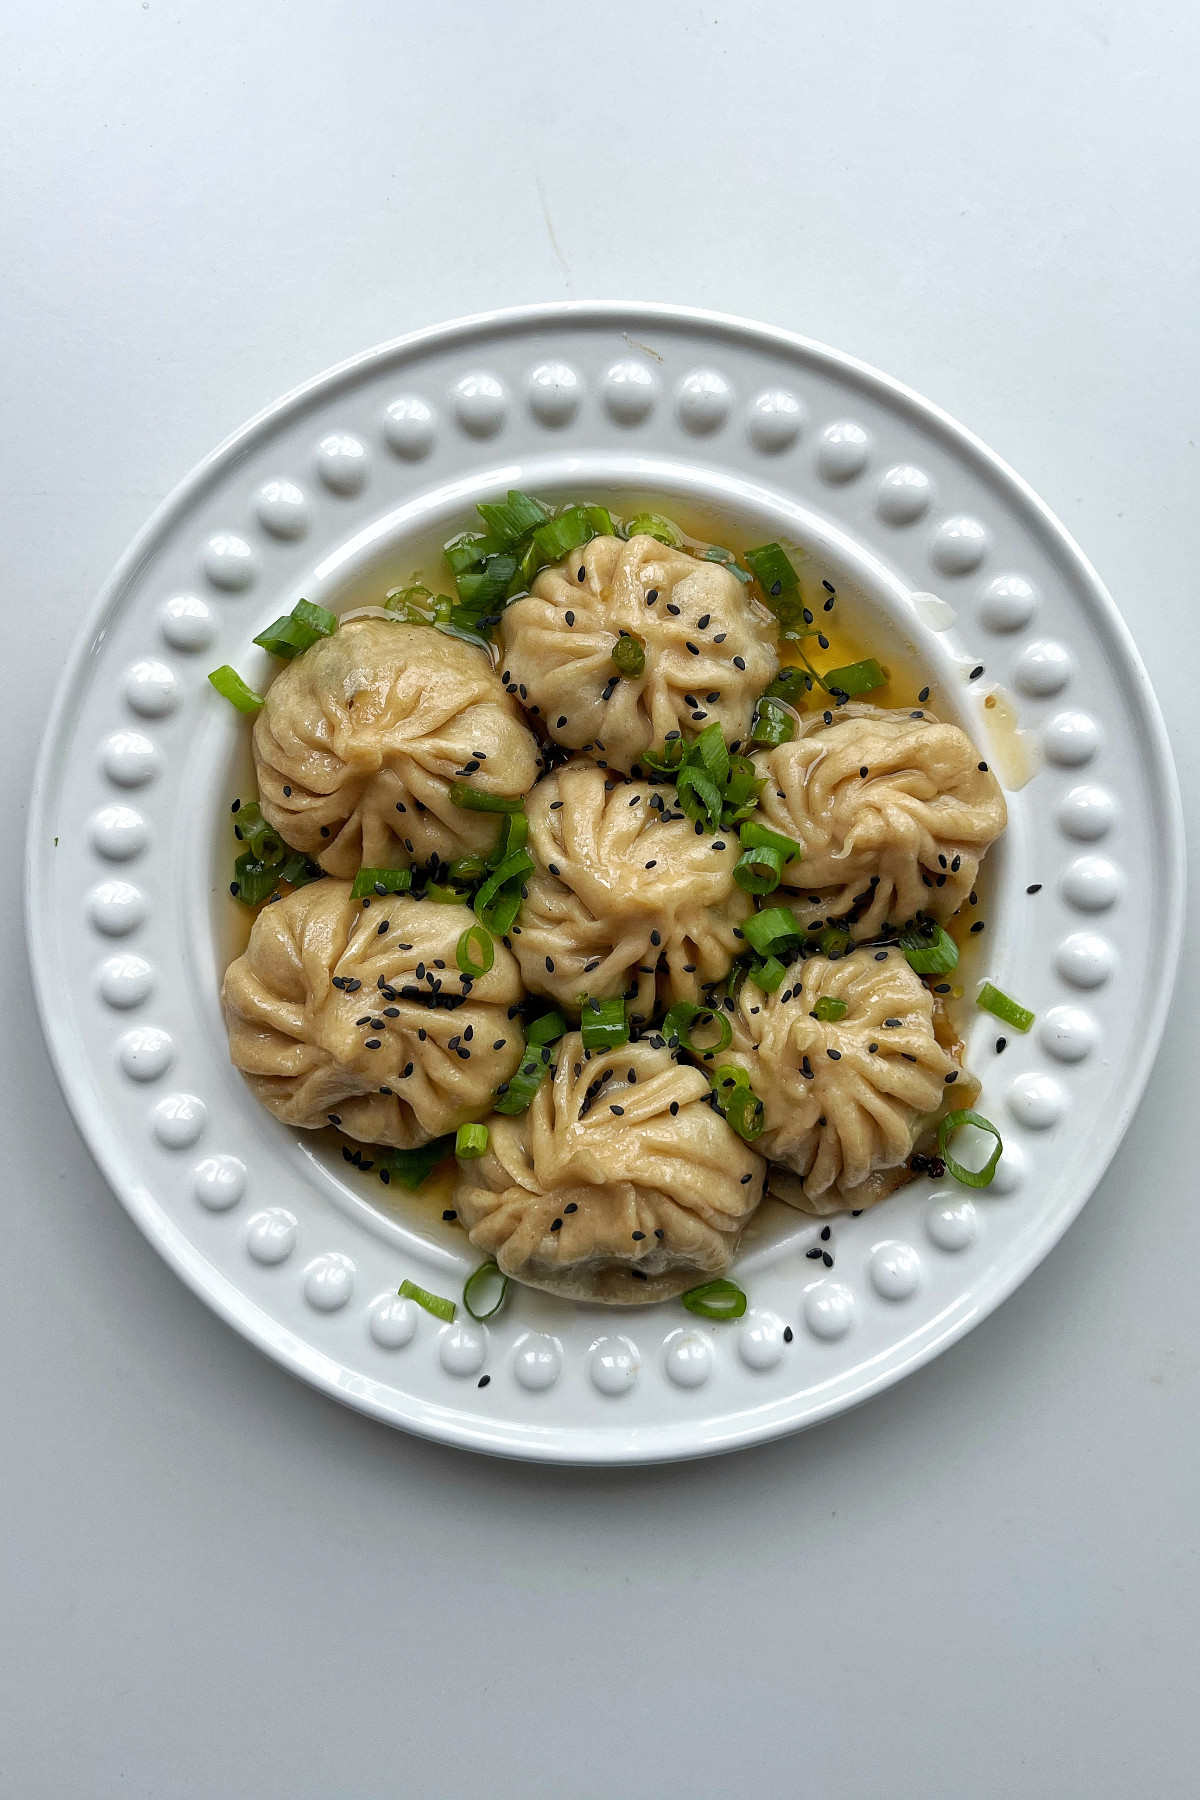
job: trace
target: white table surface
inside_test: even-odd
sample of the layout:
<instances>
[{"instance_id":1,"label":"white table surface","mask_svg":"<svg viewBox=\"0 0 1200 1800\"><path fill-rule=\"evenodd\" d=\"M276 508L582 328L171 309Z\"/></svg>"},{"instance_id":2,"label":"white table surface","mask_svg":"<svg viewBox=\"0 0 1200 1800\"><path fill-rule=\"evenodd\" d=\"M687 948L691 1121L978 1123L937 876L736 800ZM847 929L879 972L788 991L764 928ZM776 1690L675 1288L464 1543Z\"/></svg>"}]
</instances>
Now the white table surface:
<instances>
[{"instance_id":1,"label":"white table surface","mask_svg":"<svg viewBox=\"0 0 1200 1800\"><path fill-rule=\"evenodd\" d=\"M1200 995L1193 939L1152 1088L1109 1175L1062 1244L1003 1309L932 1366L857 1412L807 1434L719 1461L633 1472L548 1471L475 1458L392 1433L307 1390L209 1315L146 1245L92 1166L57 1091L34 1016L19 917L25 802L51 688L95 589L157 500L221 437L285 389L350 353L415 327L499 305L552 298L648 298L708 306L795 328L896 374L967 423L1033 483L1090 553L1132 628L1166 712L1192 825L1196 819L1197 61L1196 7L1062 0L606 4L408 0L90 0L18 6L3 7L0 335L6 777L2 992L5 1231L0 1303L4 1381L1 1790L12 1795L631 1800L801 1794L823 1800L1172 1796L1196 1792L1198 1270L1192 1011Z\"/></svg>"}]
</instances>

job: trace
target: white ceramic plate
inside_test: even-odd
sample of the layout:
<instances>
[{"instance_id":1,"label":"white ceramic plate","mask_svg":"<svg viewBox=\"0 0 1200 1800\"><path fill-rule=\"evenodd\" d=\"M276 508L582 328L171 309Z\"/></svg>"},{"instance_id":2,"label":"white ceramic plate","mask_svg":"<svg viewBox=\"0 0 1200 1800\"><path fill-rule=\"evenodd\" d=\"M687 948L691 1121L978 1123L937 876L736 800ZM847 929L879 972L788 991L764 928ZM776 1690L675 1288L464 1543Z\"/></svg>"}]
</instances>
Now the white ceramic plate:
<instances>
[{"instance_id":1,"label":"white ceramic plate","mask_svg":"<svg viewBox=\"0 0 1200 1800\"><path fill-rule=\"evenodd\" d=\"M1116 608L1071 538L1015 474L936 407L852 359L782 331L672 306L562 305L488 315L402 338L347 363L281 400L207 458L148 523L107 584L62 679L39 768L29 844L28 937L44 1027L67 1100L108 1179L142 1229L184 1279L241 1332L299 1375L372 1416L460 1446L547 1461L634 1462L690 1457L777 1436L856 1404L936 1354L997 1305L1052 1247L1098 1182L1138 1103L1159 1041L1176 963L1183 902L1182 835L1174 775L1154 695ZM564 496L656 495L729 513L751 532L805 545L918 648L943 714L964 723L988 753L995 683L1011 694L1042 773L1010 797L1010 830L990 858L987 974L1039 1013L1028 1038L975 1016L968 1055L1007 1147L996 1181L984 1192L920 1180L863 1216L832 1221L833 1270L806 1257L822 1225L774 1207L735 1268L751 1307L740 1324L707 1325L673 1303L642 1309L580 1308L514 1287L496 1322L447 1326L393 1297L404 1276L454 1297L478 1256L425 1208L389 1208L382 1189L298 1140L257 1105L229 1063L217 994L229 943L229 800L247 784L241 723L205 679L223 661L255 680L269 670L251 638L302 595L320 601L362 592L508 485Z\"/></svg>"}]
</instances>

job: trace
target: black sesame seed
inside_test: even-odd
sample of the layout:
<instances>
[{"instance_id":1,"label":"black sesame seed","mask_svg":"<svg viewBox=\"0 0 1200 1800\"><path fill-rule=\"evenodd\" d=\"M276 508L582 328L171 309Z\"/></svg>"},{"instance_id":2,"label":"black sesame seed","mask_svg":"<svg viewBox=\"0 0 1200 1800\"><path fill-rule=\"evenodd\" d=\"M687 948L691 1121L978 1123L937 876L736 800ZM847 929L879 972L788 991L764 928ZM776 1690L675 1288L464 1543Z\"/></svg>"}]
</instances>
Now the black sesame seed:
<instances>
[{"instance_id":1,"label":"black sesame seed","mask_svg":"<svg viewBox=\"0 0 1200 1800\"><path fill-rule=\"evenodd\" d=\"M986 761L982 761L977 765L979 772L988 772L988 765Z\"/></svg>"},{"instance_id":2,"label":"black sesame seed","mask_svg":"<svg viewBox=\"0 0 1200 1800\"><path fill-rule=\"evenodd\" d=\"M678 1115L679 1111L679 1104L677 1101L673 1101L670 1105L669 1111L673 1117Z\"/></svg>"},{"instance_id":3,"label":"black sesame seed","mask_svg":"<svg viewBox=\"0 0 1200 1800\"><path fill-rule=\"evenodd\" d=\"M826 725L831 725L833 721L833 716L831 711L827 710L823 714L823 720Z\"/></svg>"},{"instance_id":4,"label":"black sesame seed","mask_svg":"<svg viewBox=\"0 0 1200 1800\"><path fill-rule=\"evenodd\" d=\"M863 765L860 769L860 777L865 778L868 776L868 767Z\"/></svg>"},{"instance_id":5,"label":"black sesame seed","mask_svg":"<svg viewBox=\"0 0 1200 1800\"><path fill-rule=\"evenodd\" d=\"M653 869L656 865L656 859L652 859L646 862L645 867L648 870Z\"/></svg>"},{"instance_id":6,"label":"black sesame seed","mask_svg":"<svg viewBox=\"0 0 1200 1800\"><path fill-rule=\"evenodd\" d=\"M818 643L821 649L829 649L829 640L825 637L823 633L818 632Z\"/></svg>"},{"instance_id":7,"label":"black sesame seed","mask_svg":"<svg viewBox=\"0 0 1200 1800\"><path fill-rule=\"evenodd\" d=\"M1031 895L1041 891L1042 885L1041 883L1036 883L1027 887L1026 892Z\"/></svg>"},{"instance_id":8,"label":"black sesame seed","mask_svg":"<svg viewBox=\"0 0 1200 1800\"><path fill-rule=\"evenodd\" d=\"M825 1267L832 1268L834 1265L834 1258L827 1252L822 1252L822 1260Z\"/></svg>"},{"instance_id":9,"label":"black sesame seed","mask_svg":"<svg viewBox=\"0 0 1200 1800\"><path fill-rule=\"evenodd\" d=\"M667 611L674 616L679 616L681 610L679 606L671 602L668 602L667 607Z\"/></svg>"},{"instance_id":10,"label":"black sesame seed","mask_svg":"<svg viewBox=\"0 0 1200 1800\"><path fill-rule=\"evenodd\" d=\"M815 1246L806 1251L806 1257L811 1260L815 1260L820 1258L822 1254L820 1248Z\"/></svg>"},{"instance_id":11,"label":"black sesame seed","mask_svg":"<svg viewBox=\"0 0 1200 1800\"><path fill-rule=\"evenodd\" d=\"M700 651L698 646L697 646L689 640L690 641L686 641L686 647L690 653L699 657Z\"/></svg>"},{"instance_id":12,"label":"black sesame seed","mask_svg":"<svg viewBox=\"0 0 1200 1800\"><path fill-rule=\"evenodd\" d=\"M871 1055L877 1053L878 1049L878 1043L873 1042L868 1045L868 1051Z\"/></svg>"},{"instance_id":13,"label":"black sesame seed","mask_svg":"<svg viewBox=\"0 0 1200 1800\"><path fill-rule=\"evenodd\" d=\"M740 670L744 672L746 666L744 658L740 656L734 656L733 661L733 665Z\"/></svg>"},{"instance_id":14,"label":"black sesame seed","mask_svg":"<svg viewBox=\"0 0 1200 1800\"><path fill-rule=\"evenodd\" d=\"M748 1173L742 1176L740 1185L748 1185L752 1179L752 1173Z\"/></svg>"},{"instance_id":15,"label":"black sesame seed","mask_svg":"<svg viewBox=\"0 0 1200 1800\"><path fill-rule=\"evenodd\" d=\"M644 1240L646 1234L641 1231L636 1231L631 1234L633 1241L640 1241Z\"/></svg>"},{"instance_id":16,"label":"black sesame seed","mask_svg":"<svg viewBox=\"0 0 1200 1800\"><path fill-rule=\"evenodd\" d=\"M985 922L981 920L971 924L970 931L974 933L982 932L985 928Z\"/></svg>"},{"instance_id":17,"label":"black sesame seed","mask_svg":"<svg viewBox=\"0 0 1200 1800\"><path fill-rule=\"evenodd\" d=\"M477 1383L477 1387L481 1389L489 1385L491 1379L490 1375L482 1375Z\"/></svg>"},{"instance_id":18,"label":"black sesame seed","mask_svg":"<svg viewBox=\"0 0 1200 1800\"><path fill-rule=\"evenodd\" d=\"M723 643L726 639L728 634L724 632L715 635L713 641L717 644Z\"/></svg>"},{"instance_id":19,"label":"black sesame seed","mask_svg":"<svg viewBox=\"0 0 1200 1800\"><path fill-rule=\"evenodd\" d=\"M1001 1037L996 1040L995 1047L996 1054L1002 1053L1007 1044L1007 1038Z\"/></svg>"},{"instance_id":20,"label":"black sesame seed","mask_svg":"<svg viewBox=\"0 0 1200 1800\"><path fill-rule=\"evenodd\" d=\"M820 1232L820 1239L824 1242L828 1242L831 1237L831 1229L827 1224Z\"/></svg>"},{"instance_id":21,"label":"black sesame seed","mask_svg":"<svg viewBox=\"0 0 1200 1800\"><path fill-rule=\"evenodd\" d=\"M624 1108L617 1104L610 1104L610 1112L618 1116L624 1116Z\"/></svg>"},{"instance_id":22,"label":"black sesame seed","mask_svg":"<svg viewBox=\"0 0 1200 1800\"><path fill-rule=\"evenodd\" d=\"M841 1054L839 1051L829 1048L827 1051L827 1056L832 1060L841 1060Z\"/></svg>"},{"instance_id":23,"label":"black sesame seed","mask_svg":"<svg viewBox=\"0 0 1200 1800\"><path fill-rule=\"evenodd\" d=\"M974 680L980 677L984 672L984 665L976 665L970 673L969 679Z\"/></svg>"},{"instance_id":24,"label":"black sesame seed","mask_svg":"<svg viewBox=\"0 0 1200 1800\"><path fill-rule=\"evenodd\" d=\"M585 567L581 565L577 572L577 578L581 583L585 578L586 571Z\"/></svg>"}]
</instances>

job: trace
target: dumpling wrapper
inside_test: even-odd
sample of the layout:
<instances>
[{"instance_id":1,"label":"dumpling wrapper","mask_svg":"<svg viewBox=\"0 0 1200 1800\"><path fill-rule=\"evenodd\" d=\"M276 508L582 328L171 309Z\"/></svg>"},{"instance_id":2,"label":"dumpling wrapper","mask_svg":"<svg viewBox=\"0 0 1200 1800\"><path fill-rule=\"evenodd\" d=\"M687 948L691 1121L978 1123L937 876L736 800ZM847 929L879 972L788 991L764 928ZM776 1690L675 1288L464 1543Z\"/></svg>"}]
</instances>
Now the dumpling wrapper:
<instances>
[{"instance_id":1,"label":"dumpling wrapper","mask_svg":"<svg viewBox=\"0 0 1200 1800\"><path fill-rule=\"evenodd\" d=\"M579 1300L634 1305L660 1301L721 1274L729 1267L743 1227L762 1199L766 1164L709 1105L709 1080L697 1069L674 1061L669 1050L645 1040L586 1058L579 1033L560 1040L554 1074L545 1078L525 1114L489 1118L489 1148L482 1158L462 1164L452 1202L476 1249L495 1258L502 1273L531 1286Z\"/></svg>"},{"instance_id":2,"label":"dumpling wrapper","mask_svg":"<svg viewBox=\"0 0 1200 1800\"><path fill-rule=\"evenodd\" d=\"M328 879L312 883L265 907L255 921L247 950L227 969L222 992L232 1060L258 1099L285 1124L303 1129L325 1128L333 1114L345 1134L364 1142L410 1149L488 1115L495 1086L514 1074L524 1048L521 1020L508 1014L524 997L515 958L497 942L493 968L474 982L460 975L454 955L462 932L477 922L469 908L392 896L365 906L352 898L350 884ZM443 996L467 997L452 1008L433 1004L432 980L440 982Z\"/></svg>"},{"instance_id":3,"label":"dumpling wrapper","mask_svg":"<svg viewBox=\"0 0 1200 1800\"><path fill-rule=\"evenodd\" d=\"M627 541L599 536L561 565L538 574L530 594L507 607L500 625L503 670L537 708L552 739L572 749L592 748L612 767L629 772L645 751L675 730L690 738L717 720L727 743L748 738L755 703L778 669L776 621L727 570L639 534ZM642 676L614 679L612 653L622 629L643 642L646 664Z\"/></svg>"},{"instance_id":4,"label":"dumpling wrapper","mask_svg":"<svg viewBox=\"0 0 1200 1800\"><path fill-rule=\"evenodd\" d=\"M573 761L538 783L527 803L531 847L539 868L527 880L528 892L511 942L527 987L577 1011L581 994L602 998L637 990L629 1005L635 1023L652 1018L657 990L656 968L662 958L664 996L668 1006L681 999L702 1001L701 983L723 981L735 955L744 948L735 930L753 910L753 903L732 878L741 851L735 832L697 833L691 820L676 815L674 789L624 782L586 760ZM652 793L673 816L667 824L650 804Z\"/></svg>"},{"instance_id":5,"label":"dumpling wrapper","mask_svg":"<svg viewBox=\"0 0 1200 1800\"><path fill-rule=\"evenodd\" d=\"M492 850L498 839L497 816L455 807L449 793L456 780L493 795L523 796L539 774L535 741L483 650L428 627L369 617L350 620L289 663L272 682L254 726L253 745L262 814L286 843L316 859L332 875L352 880L361 866L394 868Z\"/></svg>"},{"instance_id":6,"label":"dumpling wrapper","mask_svg":"<svg viewBox=\"0 0 1200 1800\"><path fill-rule=\"evenodd\" d=\"M935 1035L933 997L899 951L866 948L836 959L815 956L792 963L780 988L768 996L748 978L741 987L730 1023L734 1042L714 1060L743 1068L764 1106L764 1129L755 1147L804 1181L771 1179L771 1193L817 1216L872 1205L907 1177L905 1166L921 1133L952 1092L953 1104L970 1105L976 1091L957 1059ZM844 1002L849 1010L837 1022L823 1023L810 1016L822 995Z\"/></svg>"},{"instance_id":7,"label":"dumpling wrapper","mask_svg":"<svg viewBox=\"0 0 1200 1800\"><path fill-rule=\"evenodd\" d=\"M758 774L768 778L758 804L766 825L804 844L803 858L786 866L781 885L794 891L821 895L820 914L845 921L855 938L876 936L888 922L905 924L921 912L941 922L953 916L972 891L983 855L1005 828L1008 810L999 783L968 736L959 727L894 711L854 705L837 714L832 725L804 720L801 736L753 758Z\"/></svg>"}]
</instances>

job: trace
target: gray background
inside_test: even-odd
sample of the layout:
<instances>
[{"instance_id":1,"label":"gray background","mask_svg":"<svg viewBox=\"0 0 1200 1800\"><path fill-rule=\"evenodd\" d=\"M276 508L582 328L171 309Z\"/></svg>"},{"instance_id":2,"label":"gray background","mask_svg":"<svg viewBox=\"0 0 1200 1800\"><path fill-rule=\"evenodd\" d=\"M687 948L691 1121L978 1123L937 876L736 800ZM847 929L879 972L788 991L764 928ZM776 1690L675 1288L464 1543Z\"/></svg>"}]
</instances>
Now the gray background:
<instances>
[{"instance_id":1,"label":"gray background","mask_svg":"<svg viewBox=\"0 0 1200 1800\"><path fill-rule=\"evenodd\" d=\"M5 1396L0 1787L19 1796L405 1796L673 1800L675 1796L1170 1796L1195 1793L1197 1267L1191 944L1158 1072L1120 1156L1067 1239L1002 1310L931 1367L857 1412L801 1437L713 1462L632 1473L549 1472L474 1458L391 1433L308 1391L218 1323L149 1250L90 1164L57 1092L35 1021L21 938L19 891L25 800L53 681L97 586L159 497L228 431L291 385L362 347L440 319L530 299L648 298L710 306L789 326L882 366L966 422L1030 480L1087 548L1131 625L1164 707L1186 793L1196 780L1197 16L1193 4L1047 0L737 4L207 0L4 3L0 113L4 760L2 1361Z\"/></svg>"}]
</instances>

